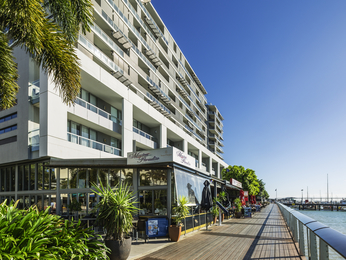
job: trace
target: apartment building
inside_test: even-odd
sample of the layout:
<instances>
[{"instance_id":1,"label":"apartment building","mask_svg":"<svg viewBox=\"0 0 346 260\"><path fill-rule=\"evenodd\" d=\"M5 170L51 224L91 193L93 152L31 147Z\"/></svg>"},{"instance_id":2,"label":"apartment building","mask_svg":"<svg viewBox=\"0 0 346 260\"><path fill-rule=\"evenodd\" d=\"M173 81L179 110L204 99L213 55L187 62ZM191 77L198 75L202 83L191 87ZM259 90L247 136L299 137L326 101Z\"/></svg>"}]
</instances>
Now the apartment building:
<instances>
[{"instance_id":1,"label":"apartment building","mask_svg":"<svg viewBox=\"0 0 346 260\"><path fill-rule=\"evenodd\" d=\"M95 19L91 32L84 35L80 34L76 49L81 64L82 88L74 106L64 105L53 83L23 50L16 49L15 54L18 65L20 90L17 97L17 105L0 113L0 199L20 199L20 208L36 204L41 208L51 205L52 211L63 215L69 212L68 206L75 200L84 204L83 210L86 215L98 199L91 190L93 184L103 181L113 186L122 181L127 182L138 195L143 213L157 212L156 200L165 206L162 214L168 215L177 195L177 172L190 176L183 180L185 188L187 178L193 186L207 179L215 182L211 186L222 188L221 184L233 188L229 183L220 181L221 170L228 165L222 160L223 118L215 105L208 104L206 97L207 92L194 71L151 3L144 3L139 0L94 0L93 5ZM152 205L143 205L143 201L153 200ZM191 200L191 205L197 204Z\"/></svg>"}]
</instances>

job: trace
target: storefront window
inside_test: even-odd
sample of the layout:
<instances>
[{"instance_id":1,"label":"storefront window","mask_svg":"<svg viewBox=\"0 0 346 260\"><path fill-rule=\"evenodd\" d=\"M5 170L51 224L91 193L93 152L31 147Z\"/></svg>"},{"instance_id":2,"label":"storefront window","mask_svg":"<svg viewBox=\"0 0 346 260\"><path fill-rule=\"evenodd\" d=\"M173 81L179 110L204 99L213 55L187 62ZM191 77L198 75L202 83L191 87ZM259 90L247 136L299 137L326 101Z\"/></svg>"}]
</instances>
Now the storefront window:
<instances>
[{"instance_id":1,"label":"storefront window","mask_svg":"<svg viewBox=\"0 0 346 260\"><path fill-rule=\"evenodd\" d=\"M87 214L87 193L78 193L78 201L80 205L80 211L78 212L79 214L79 218L82 218L86 216Z\"/></svg>"},{"instance_id":2,"label":"storefront window","mask_svg":"<svg viewBox=\"0 0 346 260\"><path fill-rule=\"evenodd\" d=\"M18 166L18 191L22 191L23 187L22 185L23 183L23 166Z\"/></svg>"},{"instance_id":3,"label":"storefront window","mask_svg":"<svg viewBox=\"0 0 346 260\"><path fill-rule=\"evenodd\" d=\"M77 179L78 169L76 168L70 168L69 171L69 187L70 189L77 188Z\"/></svg>"},{"instance_id":4,"label":"storefront window","mask_svg":"<svg viewBox=\"0 0 346 260\"><path fill-rule=\"evenodd\" d=\"M43 172L43 189L45 190L49 190L50 188L50 169L45 166L44 165Z\"/></svg>"},{"instance_id":5,"label":"storefront window","mask_svg":"<svg viewBox=\"0 0 346 260\"><path fill-rule=\"evenodd\" d=\"M119 184L121 176L119 175L121 175L121 171L118 169L110 169L109 176L109 183L112 188L113 188L117 185Z\"/></svg>"},{"instance_id":6,"label":"storefront window","mask_svg":"<svg viewBox=\"0 0 346 260\"><path fill-rule=\"evenodd\" d=\"M138 193L140 194L139 199L140 197L140 206L139 215L149 215L153 214L153 200L152 191L150 190L142 190Z\"/></svg>"},{"instance_id":7,"label":"storefront window","mask_svg":"<svg viewBox=\"0 0 346 260\"><path fill-rule=\"evenodd\" d=\"M52 190L56 190L57 181L56 176L56 170L57 169L53 168L51 169L50 170L50 189Z\"/></svg>"},{"instance_id":8,"label":"storefront window","mask_svg":"<svg viewBox=\"0 0 346 260\"><path fill-rule=\"evenodd\" d=\"M101 182L104 187L107 187L108 177L108 169L100 169L99 172L99 182Z\"/></svg>"},{"instance_id":9,"label":"storefront window","mask_svg":"<svg viewBox=\"0 0 346 260\"><path fill-rule=\"evenodd\" d=\"M68 187L68 169L66 168L60 168L60 189L67 189Z\"/></svg>"},{"instance_id":10,"label":"storefront window","mask_svg":"<svg viewBox=\"0 0 346 260\"><path fill-rule=\"evenodd\" d=\"M88 194L89 198L89 201L88 214L91 214L93 209L96 207L97 203L97 197L95 193L90 193Z\"/></svg>"},{"instance_id":11,"label":"storefront window","mask_svg":"<svg viewBox=\"0 0 346 260\"><path fill-rule=\"evenodd\" d=\"M24 173L24 185L23 189L24 191L29 190L30 177L29 170L29 165L25 165L24 167L23 165Z\"/></svg>"},{"instance_id":12,"label":"storefront window","mask_svg":"<svg viewBox=\"0 0 346 260\"><path fill-rule=\"evenodd\" d=\"M89 188L92 188L93 187L92 183L98 184L96 183L98 183L97 172L99 170L95 169L90 169L89 172Z\"/></svg>"},{"instance_id":13,"label":"storefront window","mask_svg":"<svg viewBox=\"0 0 346 260\"><path fill-rule=\"evenodd\" d=\"M15 191L15 184L16 186L15 179L15 167L10 167L9 169L11 173L11 191Z\"/></svg>"},{"instance_id":14,"label":"storefront window","mask_svg":"<svg viewBox=\"0 0 346 260\"><path fill-rule=\"evenodd\" d=\"M197 205L201 202L202 196L202 192L204 187L204 183L206 179L202 178L179 169L175 169L175 185L177 193L177 198L183 196L187 197L190 206Z\"/></svg>"},{"instance_id":15,"label":"storefront window","mask_svg":"<svg viewBox=\"0 0 346 260\"><path fill-rule=\"evenodd\" d=\"M0 169L0 192L5 191L5 169ZM1 200L2 202L2 199Z\"/></svg>"},{"instance_id":16,"label":"storefront window","mask_svg":"<svg viewBox=\"0 0 346 260\"><path fill-rule=\"evenodd\" d=\"M79 169L78 174L78 188L86 188L88 173L87 175L87 169Z\"/></svg>"},{"instance_id":17,"label":"storefront window","mask_svg":"<svg viewBox=\"0 0 346 260\"><path fill-rule=\"evenodd\" d=\"M167 170L157 169L143 169L139 171L140 179L140 186L152 186L167 185Z\"/></svg>"},{"instance_id":18,"label":"storefront window","mask_svg":"<svg viewBox=\"0 0 346 260\"><path fill-rule=\"evenodd\" d=\"M121 172L121 178L124 184L128 185L129 186L133 186L133 169L122 169Z\"/></svg>"},{"instance_id":19,"label":"storefront window","mask_svg":"<svg viewBox=\"0 0 346 260\"><path fill-rule=\"evenodd\" d=\"M158 215L167 215L167 190L154 190L154 213Z\"/></svg>"},{"instance_id":20,"label":"storefront window","mask_svg":"<svg viewBox=\"0 0 346 260\"><path fill-rule=\"evenodd\" d=\"M38 166L37 181L37 190L42 190L43 188L43 165L42 163L38 163L37 166Z\"/></svg>"},{"instance_id":21,"label":"storefront window","mask_svg":"<svg viewBox=\"0 0 346 260\"><path fill-rule=\"evenodd\" d=\"M36 177L35 178L36 174L36 164L31 164L30 167L30 190L35 190L35 183L36 179L35 181Z\"/></svg>"}]
</instances>

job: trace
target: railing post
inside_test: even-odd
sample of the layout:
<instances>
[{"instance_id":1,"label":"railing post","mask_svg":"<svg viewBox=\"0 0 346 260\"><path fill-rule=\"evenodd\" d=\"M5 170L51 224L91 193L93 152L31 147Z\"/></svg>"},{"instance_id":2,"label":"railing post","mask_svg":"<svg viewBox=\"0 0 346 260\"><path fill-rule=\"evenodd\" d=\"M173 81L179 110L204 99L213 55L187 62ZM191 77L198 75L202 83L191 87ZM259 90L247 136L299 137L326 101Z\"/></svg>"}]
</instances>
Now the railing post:
<instances>
[{"instance_id":1,"label":"railing post","mask_svg":"<svg viewBox=\"0 0 346 260\"><path fill-rule=\"evenodd\" d=\"M319 246L320 250L320 260L329 260L329 255L328 246L322 239L318 239L320 240Z\"/></svg>"},{"instance_id":2,"label":"railing post","mask_svg":"<svg viewBox=\"0 0 346 260\"><path fill-rule=\"evenodd\" d=\"M318 260L317 255L317 249L316 236L309 228L310 240L310 260Z\"/></svg>"},{"instance_id":3,"label":"railing post","mask_svg":"<svg viewBox=\"0 0 346 260\"><path fill-rule=\"evenodd\" d=\"M294 238L295 242L298 242L298 229L297 224L298 226L297 221L297 219L292 215L294 219L293 223L294 225Z\"/></svg>"},{"instance_id":4,"label":"railing post","mask_svg":"<svg viewBox=\"0 0 346 260\"><path fill-rule=\"evenodd\" d=\"M299 220L299 244L300 254L303 256L305 256L305 246L303 225Z\"/></svg>"}]
</instances>

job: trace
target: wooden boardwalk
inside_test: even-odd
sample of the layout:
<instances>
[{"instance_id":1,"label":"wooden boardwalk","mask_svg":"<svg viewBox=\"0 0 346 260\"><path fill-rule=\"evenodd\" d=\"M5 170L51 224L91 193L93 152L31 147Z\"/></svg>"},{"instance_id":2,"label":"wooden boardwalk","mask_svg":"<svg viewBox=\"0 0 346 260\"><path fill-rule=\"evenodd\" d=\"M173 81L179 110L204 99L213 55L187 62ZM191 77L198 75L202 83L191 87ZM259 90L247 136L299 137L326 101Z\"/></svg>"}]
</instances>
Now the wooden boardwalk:
<instances>
[{"instance_id":1,"label":"wooden boardwalk","mask_svg":"<svg viewBox=\"0 0 346 260\"><path fill-rule=\"evenodd\" d=\"M138 258L142 260L157 260L162 259L166 260L170 259L178 260L199 259L203 260L220 259L230 259L234 260L241 259L283 259L296 260L301 259L293 241L288 231L282 216L278 208L275 204L271 204L260 212L256 213L253 218L237 219L226 220L221 226L213 226L211 231L201 230L197 233L182 240L177 243L173 243L159 250Z\"/></svg>"}]
</instances>

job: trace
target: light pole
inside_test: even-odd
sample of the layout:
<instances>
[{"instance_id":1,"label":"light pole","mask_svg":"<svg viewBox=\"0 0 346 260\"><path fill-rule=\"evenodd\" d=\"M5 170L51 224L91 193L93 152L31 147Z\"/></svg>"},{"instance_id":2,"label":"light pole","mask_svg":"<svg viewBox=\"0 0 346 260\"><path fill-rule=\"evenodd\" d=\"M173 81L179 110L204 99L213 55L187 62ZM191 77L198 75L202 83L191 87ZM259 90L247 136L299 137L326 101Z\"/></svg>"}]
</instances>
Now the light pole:
<instances>
[{"instance_id":1,"label":"light pole","mask_svg":"<svg viewBox=\"0 0 346 260\"><path fill-rule=\"evenodd\" d=\"M301 189L302 195L301 204L303 204L303 189Z\"/></svg>"},{"instance_id":2,"label":"light pole","mask_svg":"<svg viewBox=\"0 0 346 260\"><path fill-rule=\"evenodd\" d=\"M277 200L277 189L275 189L276 193L276 202Z\"/></svg>"}]
</instances>

